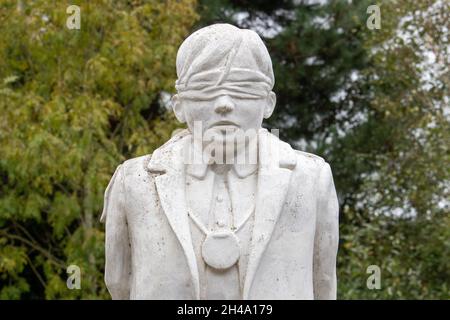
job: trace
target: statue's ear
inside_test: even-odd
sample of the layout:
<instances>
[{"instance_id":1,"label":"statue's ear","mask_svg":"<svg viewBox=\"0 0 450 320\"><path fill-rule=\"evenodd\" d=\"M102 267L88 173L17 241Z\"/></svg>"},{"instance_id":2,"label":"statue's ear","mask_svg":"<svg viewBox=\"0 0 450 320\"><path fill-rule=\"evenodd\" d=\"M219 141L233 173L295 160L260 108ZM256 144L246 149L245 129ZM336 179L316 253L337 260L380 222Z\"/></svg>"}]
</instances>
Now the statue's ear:
<instances>
[{"instance_id":1,"label":"statue's ear","mask_svg":"<svg viewBox=\"0 0 450 320\"><path fill-rule=\"evenodd\" d=\"M175 94L171 99L172 108L174 112L175 116L179 122L184 123L185 123L185 116L183 107L179 97L178 94Z\"/></svg>"},{"instance_id":2,"label":"statue's ear","mask_svg":"<svg viewBox=\"0 0 450 320\"><path fill-rule=\"evenodd\" d=\"M274 110L276 103L276 95L272 90L267 97L266 104L264 111L264 117L265 119L269 118L272 114Z\"/></svg>"}]
</instances>

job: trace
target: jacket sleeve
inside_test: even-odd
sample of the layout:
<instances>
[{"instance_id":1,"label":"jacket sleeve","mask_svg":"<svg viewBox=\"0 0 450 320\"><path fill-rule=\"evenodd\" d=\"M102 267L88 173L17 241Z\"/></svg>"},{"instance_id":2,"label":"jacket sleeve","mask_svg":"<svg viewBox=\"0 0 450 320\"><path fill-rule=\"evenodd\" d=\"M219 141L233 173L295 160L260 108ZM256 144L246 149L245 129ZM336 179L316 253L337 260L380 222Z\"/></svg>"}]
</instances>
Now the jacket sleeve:
<instances>
[{"instance_id":1,"label":"jacket sleeve","mask_svg":"<svg viewBox=\"0 0 450 320\"><path fill-rule=\"evenodd\" d=\"M325 162L320 171L317 183L317 202L316 225L314 245L313 280L314 288L314 298L322 300L329 299L336 299L337 294L336 263L339 235L339 226L338 221L339 207L331 170L329 164Z\"/></svg>"},{"instance_id":2,"label":"jacket sleeve","mask_svg":"<svg viewBox=\"0 0 450 320\"><path fill-rule=\"evenodd\" d=\"M104 201L104 207L101 219L102 222L106 222L105 249L105 283L113 299L129 299L130 291L131 257L130 250L130 244L128 232L127 221L124 206L124 201L125 197L124 190L124 182L123 165L119 165L109 183L105 192Z\"/></svg>"}]
</instances>

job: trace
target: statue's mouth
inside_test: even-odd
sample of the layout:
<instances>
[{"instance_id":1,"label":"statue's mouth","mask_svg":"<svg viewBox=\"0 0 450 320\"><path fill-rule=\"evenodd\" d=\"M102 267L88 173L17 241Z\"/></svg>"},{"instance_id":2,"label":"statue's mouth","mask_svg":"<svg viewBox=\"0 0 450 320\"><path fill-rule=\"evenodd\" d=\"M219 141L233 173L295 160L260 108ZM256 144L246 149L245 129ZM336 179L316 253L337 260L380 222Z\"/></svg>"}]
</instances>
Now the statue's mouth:
<instances>
[{"instance_id":1,"label":"statue's mouth","mask_svg":"<svg viewBox=\"0 0 450 320\"><path fill-rule=\"evenodd\" d=\"M239 127L240 126L235 123L231 121L224 120L213 123L210 127L210 128L214 127L218 128L217 127L226 129L227 128L231 128L235 129Z\"/></svg>"}]
</instances>

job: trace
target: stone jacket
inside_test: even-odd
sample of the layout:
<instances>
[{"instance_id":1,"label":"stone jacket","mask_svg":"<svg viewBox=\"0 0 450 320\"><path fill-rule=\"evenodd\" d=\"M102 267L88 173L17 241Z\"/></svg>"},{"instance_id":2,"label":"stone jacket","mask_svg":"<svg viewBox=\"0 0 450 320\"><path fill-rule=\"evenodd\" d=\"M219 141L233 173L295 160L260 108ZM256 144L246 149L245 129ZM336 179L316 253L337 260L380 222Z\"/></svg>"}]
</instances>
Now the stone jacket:
<instances>
[{"instance_id":1,"label":"stone jacket","mask_svg":"<svg viewBox=\"0 0 450 320\"><path fill-rule=\"evenodd\" d=\"M320 157L295 150L262 128L258 136L258 176L255 214L250 253L243 289L243 299L336 299L336 258L338 243L338 203L330 166ZM101 220L106 222L106 253L105 282L113 299L199 299L199 273L192 242L185 197L185 167L182 154L183 140L189 136L186 132L174 137L150 155L131 159L118 166L105 192L105 203Z\"/></svg>"}]
</instances>

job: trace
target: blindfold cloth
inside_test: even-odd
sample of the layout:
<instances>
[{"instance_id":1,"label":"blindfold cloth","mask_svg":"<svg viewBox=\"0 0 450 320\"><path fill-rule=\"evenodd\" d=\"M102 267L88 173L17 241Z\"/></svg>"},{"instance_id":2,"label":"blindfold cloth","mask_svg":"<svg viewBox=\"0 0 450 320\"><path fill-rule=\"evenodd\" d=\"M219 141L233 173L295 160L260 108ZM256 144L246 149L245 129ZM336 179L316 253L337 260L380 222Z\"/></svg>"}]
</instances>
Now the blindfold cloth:
<instances>
[{"instance_id":1,"label":"blindfold cloth","mask_svg":"<svg viewBox=\"0 0 450 320\"><path fill-rule=\"evenodd\" d=\"M175 85L180 98L207 100L226 94L239 98L248 99L265 98L271 91L274 84L274 78L271 60L267 49L259 36L251 30L241 29L228 24L216 24L199 30L186 39L180 47L177 56L177 71L178 79Z\"/></svg>"}]
</instances>

